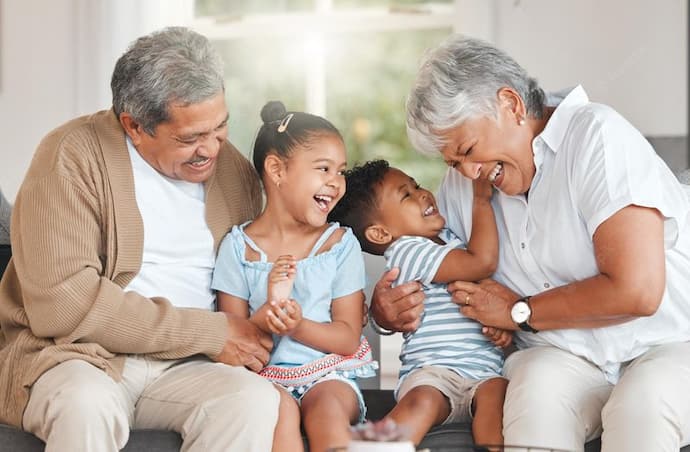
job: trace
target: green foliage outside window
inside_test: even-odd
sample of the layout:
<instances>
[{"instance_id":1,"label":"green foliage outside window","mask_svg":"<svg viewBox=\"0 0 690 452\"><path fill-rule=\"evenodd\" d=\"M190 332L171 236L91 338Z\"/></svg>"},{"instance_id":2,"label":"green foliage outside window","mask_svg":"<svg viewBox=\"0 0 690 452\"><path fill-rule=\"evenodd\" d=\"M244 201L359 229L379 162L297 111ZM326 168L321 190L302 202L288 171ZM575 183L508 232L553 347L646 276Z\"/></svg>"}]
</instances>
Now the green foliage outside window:
<instances>
[{"instance_id":1,"label":"green foliage outside window","mask_svg":"<svg viewBox=\"0 0 690 452\"><path fill-rule=\"evenodd\" d=\"M375 158L385 158L411 175L424 187L435 191L446 168L441 159L420 155L412 149L407 139L405 128L405 101L416 73L419 61L425 49L435 45L450 33L450 29L428 30L392 31L332 34L324 36L325 75L326 79L326 116L342 133L346 143L349 166ZM225 61L226 81L226 95L230 114L229 138L242 152L249 156L260 122L260 109L268 100L282 100L288 110L305 110L307 69L313 62L305 53L305 36L254 37L215 42ZM229 12L245 11L251 7L264 12L270 2L276 10L313 9L312 0L250 1L197 0L197 13L219 14L221 10ZM356 6L356 0L335 0L334 3L348 2Z\"/></svg>"},{"instance_id":2,"label":"green foliage outside window","mask_svg":"<svg viewBox=\"0 0 690 452\"><path fill-rule=\"evenodd\" d=\"M435 190L445 170L445 165L441 159L418 154L411 146L407 139L405 124L406 117L405 102L416 73L419 60L425 49L441 41L451 30L436 31L390 32L371 34L359 34L343 38L343 51L335 58L329 59L327 67L327 89L328 97L327 116L342 132L346 142L349 164L376 158L384 158L414 177L424 187Z\"/></svg>"}]
</instances>

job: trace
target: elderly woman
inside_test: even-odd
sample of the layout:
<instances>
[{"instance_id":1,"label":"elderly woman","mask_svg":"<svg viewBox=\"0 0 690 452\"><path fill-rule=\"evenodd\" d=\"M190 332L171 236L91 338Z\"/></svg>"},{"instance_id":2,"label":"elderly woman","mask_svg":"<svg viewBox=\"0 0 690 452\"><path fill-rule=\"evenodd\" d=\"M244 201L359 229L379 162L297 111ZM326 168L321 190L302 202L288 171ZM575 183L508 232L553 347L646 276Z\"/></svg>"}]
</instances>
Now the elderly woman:
<instances>
[{"instance_id":1,"label":"elderly woman","mask_svg":"<svg viewBox=\"0 0 690 452\"><path fill-rule=\"evenodd\" d=\"M676 178L639 132L617 112L607 106L590 102L582 86L548 96L509 55L481 41L453 36L430 53L423 62L408 102L408 137L421 152L441 154L450 168L440 188L439 203L450 227L457 235L467 238L471 229L472 179L488 178L497 190L493 200L498 226L500 246L499 268L491 281L453 283L448 286L463 313L487 325L515 331L519 350L509 357L503 371L510 381L504 409L505 443L582 451L584 442L602 435L602 451L678 451L690 438L690 204ZM416 327L421 307L415 284L392 289L386 286L391 275L384 275L376 289L371 313L380 326L406 332Z\"/></svg>"}]
</instances>

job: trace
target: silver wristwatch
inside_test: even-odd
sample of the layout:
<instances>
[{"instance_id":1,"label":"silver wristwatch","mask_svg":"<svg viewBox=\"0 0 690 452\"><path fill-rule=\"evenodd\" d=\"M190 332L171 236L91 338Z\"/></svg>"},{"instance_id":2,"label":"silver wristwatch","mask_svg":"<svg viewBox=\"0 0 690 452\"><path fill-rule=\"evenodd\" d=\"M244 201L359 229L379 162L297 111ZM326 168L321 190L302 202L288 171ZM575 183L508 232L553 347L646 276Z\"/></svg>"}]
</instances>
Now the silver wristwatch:
<instances>
[{"instance_id":1,"label":"silver wristwatch","mask_svg":"<svg viewBox=\"0 0 690 452\"><path fill-rule=\"evenodd\" d=\"M532 312L529 302L530 296L526 296L517 300L512 306L510 314L512 319L518 326L521 330L534 333L539 332L529 324Z\"/></svg>"}]
</instances>

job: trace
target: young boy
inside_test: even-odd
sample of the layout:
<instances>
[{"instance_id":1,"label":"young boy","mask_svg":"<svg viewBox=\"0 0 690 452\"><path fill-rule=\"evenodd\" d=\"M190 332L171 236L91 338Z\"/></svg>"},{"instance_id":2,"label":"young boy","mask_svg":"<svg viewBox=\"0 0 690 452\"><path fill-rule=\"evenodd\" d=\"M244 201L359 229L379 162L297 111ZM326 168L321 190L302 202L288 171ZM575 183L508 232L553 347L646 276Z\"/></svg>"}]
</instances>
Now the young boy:
<instances>
[{"instance_id":1,"label":"young boy","mask_svg":"<svg viewBox=\"0 0 690 452\"><path fill-rule=\"evenodd\" d=\"M417 445L432 426L472 419L473 437L478 445L502 445L502 411L507 381L501 377L503 353L499 348L510 344L512 336L509 332L486 327L462 315L447 290L447 283L457 280L475 281L490 276L496 268L498 257L498 241L494 214L490 203L492 188L488 182L475 182L471 238L464 249L457 236L445 227L445 219L439 214L433 194L420 187L414 179L382 160L373 160L346 172L346 192L328 218L352 228L364 251L386 257L387 268L399 267L401 272L395 284L417 279L422 283L425 295L425 310L420 327L414 333L405 333L400 358L402 363L396 392L397 406L386 416L408 431L413 442Z\"/></svg>"}]
</instances>

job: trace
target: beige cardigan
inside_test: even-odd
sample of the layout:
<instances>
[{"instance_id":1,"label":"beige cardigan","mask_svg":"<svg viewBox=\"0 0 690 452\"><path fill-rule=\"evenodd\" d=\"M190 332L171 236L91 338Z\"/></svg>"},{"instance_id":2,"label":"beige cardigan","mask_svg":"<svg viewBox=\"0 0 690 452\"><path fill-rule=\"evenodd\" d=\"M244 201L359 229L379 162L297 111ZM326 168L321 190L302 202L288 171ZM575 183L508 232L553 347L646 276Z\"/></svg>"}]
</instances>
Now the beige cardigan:
<instances>
[{"instance_id":1,"label":"beige cardigan","mask_svg":"<svg viewBox=\"0 0 690 452\"><path fill-rule=\"evenodd\" d=\"M122 290L140 270L143 244L143 225L136 203L131 165L125 141L125 134L112 110L73 120L53 131L40 143L15 202L11 228L13 255L0 285L0 422L20 426L31 386L43 372L65 360L82 359L104 370L115 379L120 379L125 354L136 353L163 359L173 359L201 353L213 357L221 352L227 335L227 322L223 314L203 310L174 308L166 299L145 297ZM234 225L253 218L261 209L261 190L256 173L249 162L227 141L219 155L215 173L206 183L206 218L217 248L225 233Z\"/></svg>"}]
</instances>

